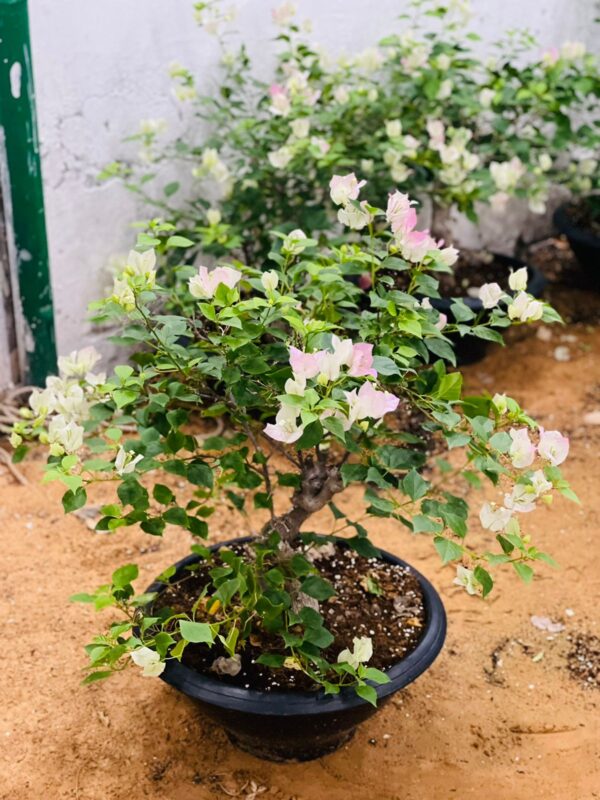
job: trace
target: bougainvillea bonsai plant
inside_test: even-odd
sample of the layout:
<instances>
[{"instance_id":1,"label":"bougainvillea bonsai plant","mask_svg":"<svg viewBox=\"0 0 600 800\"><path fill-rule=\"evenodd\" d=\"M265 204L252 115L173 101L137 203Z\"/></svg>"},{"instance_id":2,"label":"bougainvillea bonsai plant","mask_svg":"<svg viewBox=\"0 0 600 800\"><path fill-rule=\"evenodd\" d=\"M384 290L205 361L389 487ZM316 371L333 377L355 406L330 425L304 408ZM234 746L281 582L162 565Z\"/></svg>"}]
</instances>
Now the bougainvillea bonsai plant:
<instances>
[{"instance_id":1,"label":"bougainvillea bonsai plant","mask_svg":"<svg viewBox=\"0 0 600 800\"><path fill-rule=\"evenodd\" d=\"M110 377L93 371L99 356L90 348L59 359L60 374L33 394L11 438L20 459L31 441L50 448L45 480L65 483L64 508L69 513L85 505L94 484L115 483L116 499L102 508L97 530L114 532L135 524L151 536L161 536L173 525L190 532L192 559L163 571L151 593L140 591L136 564L120 566L104 586L74 599L113 611L111 627L88 645L89 681L105 678L133 663L147 676L167 676L182 665L226 686L222 697L243 699L245 690L271 695L283 690L309 692L313 705L334 694L370 709L389 682L388 670L417 646L431 622L432 606L410 570L383 560L368 536L368 520L389 519L415 534L430 537L443 562L455 565L454 582L482 598L492 591L494 569L507 566L528 583L540 562L554 563L522 526L537 503L549 502L554 490L576 499L559 471L570 444L559 432L541 429L511 398L501 395L464 398L448 334L457 331L494 339L507 325L559 320L554 310L526 293L526 273L513 273L510 294L490 285L481 289L487 312L478 316L458 300L452 324L432 308L440 275L449 270L458 253L418 229L414 204L400 191L389 196L385 211L360 201L361 182L352 173L332 178L330 192L343 223L363 228L360 241L324 249L300 230L276 237L267 264L202 266L188 278L189 314L163 314L165 291L156 280L154 250L132 251L110 297L93 305L96 318L123 326L118 340L134 348L129 364L116 367ZM212 513L222 502L249 519L256 538L211 550L206 544ZM448 443L451 461L432 467L401 424L401 409L419 409L429 429ZM480 504L481 534L468 538L467 487L478 487L482 478L494 484L497 501ZM365 486L363 514L353 520L337 503L353 483ZM313 530L313 515L329 508L335 522L331 531ZM372 277L369 298L346 277L367 269ZM204 420L223 420L221 433L206 437L202 424ZM192 695L206 700L205 687ZM459 475L465 487L453 491Z\"/></svg>"},{"instance_id":2,"label":"bougainvillea bonsai plant","mask_svg":"<svg viewBox=\"0 0 600 800\"><path fill-rule=\"evenodd\" d=\"M600 140L597 126L591 123L598 110L600 83L596 60L582 45L570 42L540 57L532 37L513 34L497 44L495 57L486 61L473 49L474 33L465 33L465 4L416 3L409 18L410 28L358 53L335 59L310 43L290 2L273 11L280 48L272 82L258 81L244 45L231 52L223 34L223 80L216 94L202 95L191 72L179 64L172 67L176 96L190 107L208 135L199 136L196 123L173 143L163 145L160 126L147 122L133 139L142 145L139 162L114 163L104 171L105 178L118 175L156 211L218 258L230 251L250 265L270 249L268 229L326 231L336 224L336 208L323 188L332 174L356 166L369 180L365 198L375 204L395 186L431 205L433 233L448 236L447 210L455 206L475 220L477 209L488 203L500 214L511 196L526 198L532 211L542 213L552 185L570 186L576 193L586 189ZM217 0L195 4L199 23L214 35L228 19ZM189 193L178 181L160 184L163 163L175 163L198 182Z\"/></svg>"}]
</instances>

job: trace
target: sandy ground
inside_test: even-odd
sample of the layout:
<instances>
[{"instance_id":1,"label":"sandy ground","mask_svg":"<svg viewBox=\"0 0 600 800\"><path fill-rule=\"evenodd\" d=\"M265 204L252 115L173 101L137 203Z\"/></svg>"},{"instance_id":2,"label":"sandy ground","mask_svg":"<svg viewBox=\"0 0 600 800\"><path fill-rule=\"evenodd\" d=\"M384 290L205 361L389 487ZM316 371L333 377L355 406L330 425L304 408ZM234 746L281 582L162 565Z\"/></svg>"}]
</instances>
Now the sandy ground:
<instances>
[{"instance_id":1,"label":"sandy ground","mask_svg":"<svg viewBox=\"0 0 600 800\"><path fill-rule=\"evenodd\" d=\"M579 686L565 667L570 634L600 632L597 615L600 495L598 491L600 426L584 425L584 414L600 408L600 330L577 327L554 333L549 343L529 334L467 370L471 388L510 392L547 426L569 432L573 451L565 471L582 499L582 509L562 499L533 517L539 542L560 560L561 571L549 570L528 589L506 573L489 603L473 599L451 585L452 571L441 568L430 541L378 520L372 527L374 542L401 555L427 574L441 592L449 614L447 646L431 669L359 730L354 740L339 752L309 764L273 765L235 750L222 731L203 718L192 702L157 680L144 679L131 669L103 684L81 687L82 645L103 623L88 607L69 605L68 595L104 583L116 565L132 559L140 565L142 586L187 550L186 536L173 532L162 541L130 530L109 536L93 533L81 519L62 516L59 487L38 486L41 461L24 466L30 485L20 487L6 471L0 476L0 521L4 575L0 604L3 627L0 789L1 800L205 800L231 797L282 800L444 800L469 797L496 800L589 800L600 796L600 692ZM564 622L566 631L552 636L530 624L533 613ZM238 534L225 514L217 519L218 539ZM569 348L570 361L560 362L553 358L556 345ZM341 505L360 509L360 493L346 495Z\"/></svg>"}]
</instances>

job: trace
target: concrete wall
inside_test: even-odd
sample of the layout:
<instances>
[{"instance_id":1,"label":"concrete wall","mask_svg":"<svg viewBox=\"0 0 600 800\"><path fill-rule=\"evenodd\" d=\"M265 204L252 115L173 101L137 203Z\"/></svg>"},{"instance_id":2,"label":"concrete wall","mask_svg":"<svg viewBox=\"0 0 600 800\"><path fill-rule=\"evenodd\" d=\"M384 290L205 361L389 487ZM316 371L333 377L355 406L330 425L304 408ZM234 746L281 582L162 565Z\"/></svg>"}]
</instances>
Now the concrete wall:
<instances>
[{"instance_id":1,"label":"concrete wall","mask_svg":"<svg viewBox=\"0 0 600 800\"><path fill-rule=\"evenodd\" d=\"M121 140L136 129L141 118L166 118L174 131L181 122L177 103L171 98L167 66L173 59L182 62L209 86L218 53L212 40L194 25L190 0L30 0L31 25L52 274L59 352L98 340L98 336L84 320L87 303L101 293L107 282L106 265L110 258L127 250L134 237L127 224L145 213L116 181L99 186L94 178L105 163L133 152ZM508 28L529 26L544 48L571 38L597 47L597 28L591 21L598 12L597 0L473 0L475 28L489 41ZM405 0L380 0L366 5L362 0L298 0L300 16L311 18L314 25L314 39L335 51L362 49L394 29L394 17L409 8ZM273 52L270 10L277 0L242 0L237 26L252 50L268 70L268 53Z\"/></svg>"}]
</instances>

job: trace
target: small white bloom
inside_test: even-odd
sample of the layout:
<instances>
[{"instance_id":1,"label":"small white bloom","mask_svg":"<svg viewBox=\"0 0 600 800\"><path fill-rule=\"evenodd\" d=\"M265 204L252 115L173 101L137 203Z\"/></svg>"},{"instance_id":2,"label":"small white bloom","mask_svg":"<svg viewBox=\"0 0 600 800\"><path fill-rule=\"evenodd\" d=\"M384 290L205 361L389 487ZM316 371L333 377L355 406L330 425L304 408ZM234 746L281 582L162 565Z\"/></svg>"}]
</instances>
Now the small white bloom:
<instances>
[{"instance_id":1,"label":"small white bloom","mask_svg":"<svg viewBox=\"0 0 600 800\"><path fill-rule=\"evenodd\" d=\"M313 136L310 140L310 144L318 150L321 156L326 155L330 149L330 145L328 141L321 137L317 137Z\"/></svg>"},{"instance_id":2,"label":"small white bloom","mask_svg":"<svg viewBox=\"0 0 600 800\"><path fill-rule=\"evenodd\" d=\"M347 87L343 85L336 87L333 93L334 100L339 104L342 105L346 104L350 98L350 93Z\"/></svg>"},{"instance_id":3,"label":"small white bloom","mask_svg":"<svg viewBox=\"0 0 600 800\"><path fill-rule=\"evenodd\" d=\"M340 652L337 659L337 663L347 663L355 669L357 669L361 663L365 663L369 661L373 654L372 640L368 637L353 637L353 650L345 649Z\"/></svg>"},{"instance_id":4,"label":"small white bloom","mask_svg":"<svg viewBox=\"0 0 600 800\"><path fill-rule=\"evenodd\" d=\"M524 291L527 289L528 277L528 271L527 267L522 267L515 271L510 273L509 280L509 286L514 291Z\"/></svg>"},{"instance_id":5,"label":"small white bloom","mask_svg":"<svg viewBox=\"0 0 600 800\"><path fill-rule=\"evenodd\" d=\"M222 219L222 215L219 209L209 208L206 213L207 221L209 226L212 227L219 225Z\"/></svg>"},{"instance_id":6,"label":"small white bloom","mask_svg":"<svg viewBox=\"0 0 600 800\"><path fill-rule=\"evenodd\" d=\"M539 455L544 459L549 461L552 466L558 466L567 458L570 444L568 437L564 436L558 431L547 431L540 429L540 438L538 448Z\"/></svg>"},{"instance_id":7,"label":"small white bloom","mask_svg":"<svg viewBox=\"0 0 600 800\"><path fill-rule=\"evenodd\" d=\"M447 79L441 82L436 98L438 100L442 100L447 99L451 95L453 87L453 83L451 79Z\"/></svg>"},{"instance_id":8,"label":"small white bloom","mask_svg":"<svg viewBox=\"0 0 600 800\"><path fill-rule=\"evenodd\" d=\"M510 494L505 494L504 502L505 506L513 511L521 513L527 513L533 511L538 497L533 486L522 484L516 484Z\"/></svg>"},{"instance_id":9,"label":"small white bloom","mask_svg":"<svg viewBox=\"0 0 600 800\"><path fill-rule=\"evenodd\" d=\"M358 209L355 205L349 203L344 207L338 210L338 219L340 223L354 230L361 230L369 224L373 218L366 208L366 203L364 200Z\"/></svg>"},{"instance_id":10,"label":"small white bloom","mask_svg":"<svg viewBox=\"0 0 600 800\"><path fill-rule=\"evenodd\" d=\"M492 283L486 283L479 288L479 297L485 309L491 309L497 306L503 295L503 292L500 286L496 282Z\"/></svg>"},{"instance_id":11,"label":"small white bloom","mask_svg":"<svg viewBox=\"0 0 600 800\"><path fill-rule=\"evenodd\" d=\"M542 470L536 470L531 477L531 484L535 492L538 497L551 491L553 487L553 484L547 480Z\"/></svg>"},{"instance_id":12,"label":"small white bloom","mask_svg":"<svg viewBox=\"0 0 600 800\"><path fill-rule=\"evenodd\" d=\"M479 589L479 585L474 576L474 571L465 567L462 565L458 565L456 577L453 582L453 584L464 588L469 595L475 595L480 593Z\"/></svg>"},{"instance_id":13,"label":"small white bloom","mask_svg":"<svg viewBox=\"0 0 600 800\"><path fill-rule=\"evenodd\" d=\"M310 130L310 120L306 117L295 119L290 124L294 138L301 139L307 138Z\"/></svg>"},{"instance_id":14,"label":"small white bloom","mask_svg":"<svg viewBox=\"0 0 600 800\"><path fill-rule=\"evenodd\" d=\"M494 532L504 531L512 516L512 511L504 507L499 507L486 501L482 507L479 515L481 524L484 528Z\"/></svg>"},{"instance_id":15,"label":"small white bloom","mask_svg":"<svg viewBox=\"0 0 600 800\"><path fill-rule=\"evenodd\" d=\"M118 451L115 459L114 466L116 472L120 476L134 472L136 465L143 459L143 455L139 453L136 457L131 451L125 451L123 447L121 446Z\"/></svg>"},{"instance_id":16,"label":"small white bloom","mask_svg":"<svg viewBox=\"0 0 600 800\"><path fill-rule=\"evenodd\" d=\"M533 463L536 453L536 448L529 436L529 432L527 428L516 429L512 428L509 432L512 441L509 450L509 456L514 467L521 469L528 467Z\"/></svg>"},{"instance_id":17,"label":"small white bloom","mask_svg":"<svg viewBox=\"0 0 600 800\"><path fill-rule=\"evenodd\" d=\"M538 162L541 170L545 172L552 168L552 159L550 155L546 153L542 153L539 157Z\"/></svg>"},{"instance_id":18,"label":"small white bloom","mask_svg":"<svg viewBox=\"0 0 600 800\"><path fill-rule=\"evenodd\" d=\"M458 260L459 252L455 247L450 246L440 250L437 256L437 259L446 266L449 267L453 266L456 262Z\"/></svg>"},{"instance_id":19,"label":"small white bloom","mask_svg":"<svg viewBox=\"0 0 600 800\"><path fill-rule=\"evenodd\" d=\"M235 288L241 279L243 273L230 267L217 267L210 271L204 266L200 266L198 274L189 279L188 286L191 295L197 299L211 299L215 294L221 283L231 289Z\"/></svg>"},{"instance_id":20,"label":"small white bloom","mask_svg":"<svg viewBox=\"0 0 600 800\"><path fill-rule=\"evenodd\" d=\"M402 133L402 124L400 120L396 119L386 121L385 125L387 137L391 139L395 139L400 137Z\"/></svg>"},{"instance_id":21,"label":"small white bloom","mask_svg":"<svg viewBox=\"0 0 600 800\"><path fill-rule=\"evenodd\" d=\"M479 101L482 107L486 109L490 108L494 99L496 93L493 89L485 88L480 91L479 96Z\"/></svg>"},{"instance_id":22,"label":"small white bloom","mask_svg":"<svg viewBox=\"0 0 600 800\"><path fill-rule=\"evenodd\" d=\"M560 56L566 60L576 60L583 57L586 53L586 47L584 43L575 41L567 41L560 47Z\"/></svg>"},{"instance_id":23,"label":"small white bloom","mask_svg":"<svg viewBox=\"0 0 600 800\"><path fill-rule=\"evenodd\" d=\"M72 351L68 356L60 356L58 359L58 366L60 374L65 377L81 378L85 376L101 358L101 356L92 345L78 351L76 350Z\"/></svg>"},{"instance_id":24,"label":"small white bloom","mask_svg":"<svg viewBox=\"0 0 600 800\"><path fill-rule=\"evenodd\" d=\"M524 292L520 292L508 307L508 315L511 320L516 319L522 322L533 321L540 319L543 315L543 305L540 301L534 300L531 296Z\"/></svg>"},{"instance_id":25,"label":"small white bloom","mask_svg":"<svg viewBox=\"0 0 600 800\"><path fill-rule=\"evenodd\" d=\"M30 407L37 417L44 417L56 409L56 394L52 389L48 388L42 390L34 390L31 394L28 401Z\"/></svg>"},{"instance_id":26,"label":"small white bloom","mask_svg":"<svg viewBox=\"0 0 600 800\"><path fill-rule=\"evenodd\" d=\"M277 287L279 282L279 278L277 273L273 270L262 273L261 280L262 285L266 292L274 292Z\"/></svg>"},{"instance_id":27,"label":"small white bloom","mask_svg":"<svg viewBox=\"0 0 600 800\"><path fill-rule=\"evenodd\" d=\"M158 677L164 671L166 664L160 660L159 654L155 651L147 647L142 647L130 653L131 660L138 666L142 668L142 675L145 677Z\"/></svg>"},{"instance_id":28,"label":"small white bloom","mask_svg":"<svg viewBox=\"0 0 600 800\"><path fill-rule=\"evenodd\" d=\"M63 415L56 415L50 422L48 429L48 442L62 448L66 453L71 454L76 452L83 446L83 440L84 428L72 421L68 422Z\"/></svg>"},{"instance_id":29,"label":"small white bloom","mask_svg":"<svg viewBox=\"0 0 600 800\"><path fill-rule=\"evenodd\" d=\"M296 4L292 2L285 2L271 11L273 22L280 27L287 27L292 21L297 12Z\"/></svg>"},{"instance_id":30,"label":"small white bloom","mask_svg":"<svg viewBox=\"0 0 600 800\"><path fill-rule=\"evenodd\" d=\"M295 229L286 236L282 243L282 252L285 254L294 256L299 255L305 250L307 246L306 242L307 238L306 234L300 229Z\"/></svg>"},{"instance_id":31,"label":"small white bloom","mask_svg":"<svg viewBox=\"0 0 600 800\"><path fill-rule=\"evenodd\" d=\"M519 181L526 171L525 167L521 160L516 156L505 162L490 162L490 173L492 178L498 189L503 192L507 192L515 188Z\"/></svg>"},{"instance_id":32,"label":"small white bloom","mask_svg":"<svg viewBox=\"0 0 600 800\"><path fill-rule=\"evenodd\" d=\"M507 398L506 394L500 394L496 393L492 398L492 402L498 414L503 415L508 411L508 407Z\"/></svg>"},{"instance_id":33,"label":"small white bloom","mask_svg":"<svg viewBox=\"0 0 600 800\"><path fill-rule=\"evenodd\" d=\"M277 169L285 169L293 158L293 153L289 146L284 145L276 150L268 153L267 158L272 166Z\"/></svg>"}]
</instances>

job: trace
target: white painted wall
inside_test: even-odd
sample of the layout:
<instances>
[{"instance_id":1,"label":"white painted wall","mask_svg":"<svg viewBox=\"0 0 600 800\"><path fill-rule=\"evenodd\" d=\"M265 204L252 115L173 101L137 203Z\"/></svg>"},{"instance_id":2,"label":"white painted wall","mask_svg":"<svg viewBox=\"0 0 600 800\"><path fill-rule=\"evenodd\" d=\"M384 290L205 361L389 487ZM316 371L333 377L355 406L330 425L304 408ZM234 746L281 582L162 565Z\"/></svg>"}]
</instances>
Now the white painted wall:
<instances>
[{"instance_id":1,"label":"white painted wall","mask_svg":"<svg viewBox=\"0 0 600 800\"><path fill-rule=\"evenodd\" d=\"M116 182L99 186L94 177L105 163L131 153L131 146L121 140L135 130L141 118L165 118L172 121L172 130L181 124L166 72L169 61L178 60L202 77L208 88L218 55L215 45L193 22L191 0L29 0L48 231L59 351L65 351L99 339L85 319L86 304L99 296L107 282L105 266L111 256L127 251L134 237L127 224L145 214L132 197ZM475 28L489 41L510 27L529 27L545 48L568 39L585 41L589 47L598 47L598 27L591 22L598 13L598 0L473 0ZM362 49L394 29L394 17L408 9L406 0L296 0L301 15L314 21L314 39L336 51ZM268 72L268 53L273 52L270 9L279 0L240 0L238 26L256 61L259 57Z\"/></svg>"}]
</instances>

